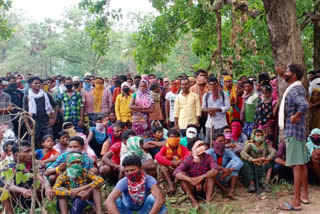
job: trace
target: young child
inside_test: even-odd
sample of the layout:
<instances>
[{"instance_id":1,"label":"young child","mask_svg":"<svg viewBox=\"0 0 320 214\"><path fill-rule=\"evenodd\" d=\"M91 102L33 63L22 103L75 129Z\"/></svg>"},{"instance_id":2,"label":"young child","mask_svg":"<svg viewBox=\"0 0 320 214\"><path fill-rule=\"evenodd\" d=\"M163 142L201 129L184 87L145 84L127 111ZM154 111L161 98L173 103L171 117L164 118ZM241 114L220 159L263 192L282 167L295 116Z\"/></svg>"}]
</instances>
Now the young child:
<instances>
[{"instance_id":1,"label":"young child","mask_svg":"<svg viewBox=\"0 0 320 214\"><path fill-rule=\"evenodd\" d=\"M58 134L57 141L57 143L58 144L54 145L53 149L54 149L60 153L61 154L65 153L66 152L67 152L68 143L69 137L68 133L64 131L60 131Z\"/></svg>"},{"instance_id":2,"label":"young child","mask_svg":"<svg viewBox=\"0 0 320 214\"><path fill-rule=\"evenodd\" d=\"M144 141L144 149L148 150L148 151L151 155L154 158L156 154L160 151L160 148L166 145L166 139L163 138L164 132L163 133L163 128L160 126L156 126L151 129L151 133L153 137L149 138Z\"/></svg>"},{"instance_id":3,"label":"young child","mask_svg":"<svg viewBox=\"0 0 320 214\"><path fill-rule=\"evenodd\" d=\"M11 150L12 149L12 145L16 142L14 141L6 141L3 146L3 149L4 153L3 157L2 157L4 161L8 161L8 163L12 163L14 160Z\"/></svg>"},{"instance_id":4,"label":"young child","mask_svg":"<svg viewBox=\"0 0 320 214\"><path fill-rule=\"evenodd\" d=\"M106 130L102 120L103 120L103 117L97 117L95 121L95 126L90 128L88 137L87 137L85 145L90 145L90 146L94 151L98 158L100 155L103 143L107 140L108 136L106 132Z\"/></svg>"},{"instance_id":5,"label":"young child","mask_svg":"<svg viewBox=\"0 0 320 214\"><path fill-rule=\"evenodd\" d=\"M60 154L58 151L53 148L54 144L54 137L51 135L45 135L42 139L42 143L43 149L37 149L36 152L36 157L42 162L40 162L43 167L47 164L55 161Z\"/></svg>"}]
</instances>

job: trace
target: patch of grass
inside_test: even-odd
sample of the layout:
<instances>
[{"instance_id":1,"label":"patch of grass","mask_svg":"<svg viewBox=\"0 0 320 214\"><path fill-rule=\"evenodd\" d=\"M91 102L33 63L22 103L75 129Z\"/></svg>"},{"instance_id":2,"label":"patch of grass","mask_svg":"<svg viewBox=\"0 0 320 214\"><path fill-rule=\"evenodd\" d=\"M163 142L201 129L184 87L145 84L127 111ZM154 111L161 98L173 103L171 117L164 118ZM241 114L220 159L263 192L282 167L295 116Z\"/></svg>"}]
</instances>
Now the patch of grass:
<instances>
[{"instance_id":1,"label":"patch of grass","mask_svg":"<svg viewBox=\"0 0 320 214\"><path fill-rule=\"evenodd\" d=\"M271 197L272 197L276 199L280 193L288 193L292 192L293 188L293 186L285 180L280 180L279 182L275 184L271 184L271 192L269 193Z\"/></svg>"}]
</instances>

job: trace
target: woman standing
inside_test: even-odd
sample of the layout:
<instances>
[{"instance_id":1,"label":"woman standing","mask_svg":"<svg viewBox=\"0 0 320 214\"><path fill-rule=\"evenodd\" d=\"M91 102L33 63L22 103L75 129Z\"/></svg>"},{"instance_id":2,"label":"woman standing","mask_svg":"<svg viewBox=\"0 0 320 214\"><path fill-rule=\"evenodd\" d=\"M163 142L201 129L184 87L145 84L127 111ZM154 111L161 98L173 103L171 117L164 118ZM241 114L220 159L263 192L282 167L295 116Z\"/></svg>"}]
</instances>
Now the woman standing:
<instances>
[{"instance_id":1,"label":"woman standing","mask_svg":"<svg viewBox=\"0 0 320 214\"><path fill-rule=\"evenodd\" d=\"M150 96L150 91L148 88L148 82L145 80L141 80L139 84L139 88L137 92L132 95L132 98L129 106L131 111L132 111L132 127L135 132L140 136L147 136L146 132L150 129L149 124L150 124L149 113L153 112L154 105L154 101L151 95Z\"/></svg>"}]
</instances>

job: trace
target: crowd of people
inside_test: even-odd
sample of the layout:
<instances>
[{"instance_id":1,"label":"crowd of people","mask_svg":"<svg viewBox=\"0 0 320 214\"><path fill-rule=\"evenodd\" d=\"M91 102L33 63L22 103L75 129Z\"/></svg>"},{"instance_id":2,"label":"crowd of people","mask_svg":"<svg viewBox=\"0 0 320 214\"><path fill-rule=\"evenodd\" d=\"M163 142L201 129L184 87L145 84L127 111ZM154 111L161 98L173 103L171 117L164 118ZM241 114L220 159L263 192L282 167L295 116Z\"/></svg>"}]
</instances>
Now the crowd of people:
<instances>
[{"instance_id":1,"label":"crowd of people","mask_svg":"<svg viewBox=\"0 0 320 214\"><path fill-rule=\"evenodd\" d=\"M7 214L13 213L16 205L28 208L31 203L33 177L14 179L17 175L32 173L32 157L36 156L37 176L40 182L38 193L43 193L49 201L57 197L57 210L62 213L81 213L88 206L93 206L97 214L101 214L103 201L109 213L167 213L164 194L170 196L175 194L178 182L195 207L199 207L199 199L214 200L214 191L216 186L227 198L236 199L234 192L242 184L251 194L261 188L268 193L271 189L271 180L284 180L294 184L294 196L292 201L280 203L279 208L285 210L302 210L301 203L309 205L308 190L308 172L313 174L314 182L320 182L320 69L309 72L310 87L307 92L301 82L304 70L300 64L290 64L286 71L277 70L278 76L285 79L288 85L281 99L278 100L277 77L264 73L254 77L242 76L237 79L227 73L223 73L218 77L202 69L195 72L194 77L183 73L172 80L151 74L137 75L133 77L129 72L124 75L114 75L111 80L87 74L82 78L78 77L51 76L45 80L36 75L9 74L0 80L0 142L1 172L13 171L12 180L2 174L0 182L1 192L8 191L7 197L1 197L2 206ZM24 111L29 112L35 123L28 123L35 127L35 153L32 152L30 141L31 137L27 132L26 123L21 123L19 115ZM115 186L106 199L102 197L101 188L106 183ZM306 116L309 108L312 118L310 125L311 132L308 137ZM160 190L158 182L161 177L167 184L167 189Z\"/></svg>"}]
</instances>

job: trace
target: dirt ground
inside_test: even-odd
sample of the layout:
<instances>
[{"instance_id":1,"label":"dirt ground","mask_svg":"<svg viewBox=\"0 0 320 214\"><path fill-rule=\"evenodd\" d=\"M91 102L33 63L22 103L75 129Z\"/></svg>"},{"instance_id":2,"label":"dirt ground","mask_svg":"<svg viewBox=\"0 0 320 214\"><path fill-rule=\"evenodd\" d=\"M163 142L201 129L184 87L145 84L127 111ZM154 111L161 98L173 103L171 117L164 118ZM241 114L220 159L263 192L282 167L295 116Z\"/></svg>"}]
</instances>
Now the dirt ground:
<instances>
[{"instance_id":1,"label":"dirt ground","mask_svg":"<svg viewBox=\"0 0 320 214\"><path fill-rule=\"evenodd\" d=\"M248 193L245 188L241 187L237 188L235 193L236 197L236 200L229 200L222 195L220 191L216 191L214 199L212 203L206 204L205 202L201 203L201 210L194 210L191 205L186 195L183 194L180 189L177 192L174 197L167 198L167 202L166 204L170 214L182 213L199 214L213 214L211 213L218 214L243 213L250 214L262 213L265 214L286 214L297 213L320 214L320 187L314 186L309 185L309 192L310 204L306 205L302 204L302 211L298 212L294 211L291 212L283 211L277 208L281 202L289 202L293 194L292 190L292 186L288 184L282 185L272 185L272 189L271 193L262 193L264 199L259 200L256 194Z\"/></svg>"}]
</instances>

